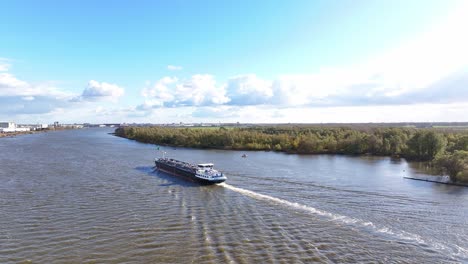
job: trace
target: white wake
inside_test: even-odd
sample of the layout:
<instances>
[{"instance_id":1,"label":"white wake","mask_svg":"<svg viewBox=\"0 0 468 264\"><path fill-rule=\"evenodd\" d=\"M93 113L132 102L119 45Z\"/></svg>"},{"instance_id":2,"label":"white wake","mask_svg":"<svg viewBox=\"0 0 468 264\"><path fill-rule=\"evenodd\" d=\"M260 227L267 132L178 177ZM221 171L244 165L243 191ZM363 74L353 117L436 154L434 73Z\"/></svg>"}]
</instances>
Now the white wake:
<instances>
[{"instance_id":1,"label":"white wake","mask_svg":"<svg viewBox=\"0 0 468 264\"><path fill-rule=\"evenodd\" d=\"M248 190L240 188L224 183L219 185L231 190L245 195L255 199L271 202L291 208L300 210L312 214L321 216L332 220L338 222L350 225L355 225L369 229L382 234L389 235L402 240L412 241L429 246L437 250L450 251L450 253L456 256L460 256L464 258L468 258L468 249L456 245L452 245L457 249L455 253L454 250L443 244L438 242L430 242L425 240L419 235L399 230L395 231L388 227L378 227L371 222L355 218L324 211L313 207L293 202Z\"/></svg>"}]
</instances>

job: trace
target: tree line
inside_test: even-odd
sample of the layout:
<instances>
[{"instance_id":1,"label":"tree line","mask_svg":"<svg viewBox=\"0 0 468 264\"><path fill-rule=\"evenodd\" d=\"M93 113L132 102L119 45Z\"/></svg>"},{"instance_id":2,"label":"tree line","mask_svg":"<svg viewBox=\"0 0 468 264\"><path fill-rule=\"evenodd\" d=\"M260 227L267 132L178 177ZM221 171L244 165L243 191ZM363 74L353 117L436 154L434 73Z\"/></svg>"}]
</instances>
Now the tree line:
<instances>
[{"instance_id":1,"label":"tree line","mask_svg":"<svg viewBox=\"0 0 468 264\"><path fill-rule=\"evenodd\" d=\"M259 126L244 128L191 128L169 127L124 127L116 129L116 135L146 143L197 148L207 148L245 150L261 150L303 154L325 154L372 155L402 157L411 160L430 162L437 170L450 176L452 181L462 182L468 182L468 131L441 131L434 129L397 128L386 128L364 127L360 128L340 127L308 127L300 126L263 127Z\"/></svg>"}]
</instances>

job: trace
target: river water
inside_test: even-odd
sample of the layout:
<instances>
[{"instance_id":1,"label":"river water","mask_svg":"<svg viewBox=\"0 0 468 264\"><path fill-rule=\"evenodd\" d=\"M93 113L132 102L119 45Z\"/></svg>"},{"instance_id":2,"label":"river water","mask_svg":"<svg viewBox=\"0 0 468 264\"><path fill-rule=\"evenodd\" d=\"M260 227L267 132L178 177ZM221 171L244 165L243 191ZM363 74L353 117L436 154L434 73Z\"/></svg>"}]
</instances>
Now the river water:
<instances>
[{"instance_id":1,"label":"river water","mask_svg":"<svg viewBox=\"0 0 468 264\"><path fill-rule=\"evenodd\" d=\"M299 263L456 263L468 261L468 188L409 180L402 177L422 174L405 161L386 158L317 155L313 156L292 155L270 152L247 152L248 158L241 158L243 152L233 151L162 148L169 156L193 163L212 162L229 177L226 183L213 186L202 186L152 170L153 160L158 154L154 145L143 144L109 135L110 129L85 129L28 135L0 139L0 263Z\"/></svg>"}]
</instances>

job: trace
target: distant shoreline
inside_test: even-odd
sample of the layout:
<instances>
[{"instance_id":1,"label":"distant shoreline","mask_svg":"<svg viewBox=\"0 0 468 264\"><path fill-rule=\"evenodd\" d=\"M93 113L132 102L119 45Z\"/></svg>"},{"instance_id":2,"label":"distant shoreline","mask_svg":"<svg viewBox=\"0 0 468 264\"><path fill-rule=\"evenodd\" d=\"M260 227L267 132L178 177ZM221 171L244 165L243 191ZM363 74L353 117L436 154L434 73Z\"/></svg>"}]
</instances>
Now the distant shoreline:
<instances>
[{"instance_id":1,"label":"distant shoreline","mask_svg":"<svg viewBox=\"0 0 468 264\"><path fill-rule=\"evenodd\" d=\"M40 133L44 133L58 131L68 130L73 129L77 129L75 128L57 128L53 129L35 130L31 131L15 132L0 132L0 138L8 138L25 135L32 134Z\"/></svg>"},{"instance_id":2,"label":"distant shoreline","mask_svg":"<svg viewBox=\"0 0 468 264\"><path fill-rule=\"evenodd\" d=\"M32 134L45 132L47 131L27 131L23 132L8 132L0 133L0 138L4 138L20 136L21 135Z\"/></svg>"}]
</instances>

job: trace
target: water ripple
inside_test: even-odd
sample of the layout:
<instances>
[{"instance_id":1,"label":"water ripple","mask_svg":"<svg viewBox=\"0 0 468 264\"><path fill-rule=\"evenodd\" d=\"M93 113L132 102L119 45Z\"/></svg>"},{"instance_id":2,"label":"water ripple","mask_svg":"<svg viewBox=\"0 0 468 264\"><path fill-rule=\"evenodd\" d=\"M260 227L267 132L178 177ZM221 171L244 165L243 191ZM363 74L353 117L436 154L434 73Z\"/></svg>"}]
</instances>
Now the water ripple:
<instances>
[{"instance_id":1,"label":"water ripple","mask_svg":"<svg viewBox=\"0 0 468 264\"><path fill-rule=\"evenodd\" d=\"M0 139L2 147L11 151L0 151L0 263L267 263L406 263L410 262L429 263L461 262L467 259L466 209L452 202L456 197L462 201L468 195L459 189L429 189L421 183L395 182L392 175L402 168L390 162L370 163L355 158L287 155L269 152L252 152L246 160L239 152L180 149L171 153L177 158L193 162L211 161L229 174L229 183L218 186L201 186L161 173L153 173L151 166L155 147L107 135L106 130L90 129L86 130L30 135L13 139ZM344 169L353 166L351 173Z\"/></svg>"}]
</instances>

